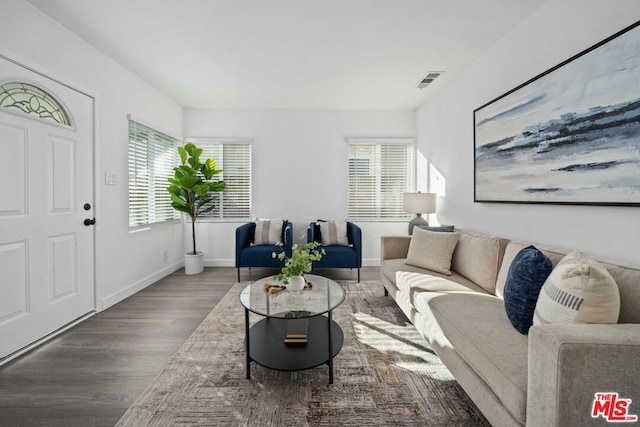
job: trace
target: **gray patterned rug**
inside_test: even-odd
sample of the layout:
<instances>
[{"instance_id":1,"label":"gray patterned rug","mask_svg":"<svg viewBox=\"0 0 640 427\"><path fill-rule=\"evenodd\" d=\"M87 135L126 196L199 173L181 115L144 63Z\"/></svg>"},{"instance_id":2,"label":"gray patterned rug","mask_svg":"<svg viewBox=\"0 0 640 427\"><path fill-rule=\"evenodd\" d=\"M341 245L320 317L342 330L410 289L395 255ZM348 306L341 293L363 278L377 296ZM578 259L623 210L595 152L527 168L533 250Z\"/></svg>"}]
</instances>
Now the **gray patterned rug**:
<instances>
[{"instance_id":1,"label":"gray patterned rug","mask_svg":"<svg viewBox=\"0 0 640 427\"><path fill-rule=\"evenodd\" d=\"M334 311L333 318L344 330L344 346L334 360L335 384L328 385L328 369L326 365L301 372L283 372L270 370L253 363L251 367L252 379L245 379L244 326L244 312L239 300L239 294L244 285L237 282L174 356L164 369L119 421L118 426L172 426L189 425L212 426L345 426L377 425L428 426L487 426L488 423L390 297L384 297L381 283L374 281L365 282L341 281L348 293L345 302ZM260 316L252 315L251 322L259 320Z\"/></svg>"}]
</instances>

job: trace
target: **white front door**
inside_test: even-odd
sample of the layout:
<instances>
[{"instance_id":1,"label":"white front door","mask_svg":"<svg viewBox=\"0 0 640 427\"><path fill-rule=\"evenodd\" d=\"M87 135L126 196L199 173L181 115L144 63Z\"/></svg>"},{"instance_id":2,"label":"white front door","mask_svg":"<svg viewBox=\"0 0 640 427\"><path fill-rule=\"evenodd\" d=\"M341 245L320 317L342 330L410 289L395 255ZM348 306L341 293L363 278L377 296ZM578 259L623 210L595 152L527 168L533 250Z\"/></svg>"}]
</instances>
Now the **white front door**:
<instances>
[{"instance_id":1,"label":"white front door","mask_svg":"<svg viewBox=\"0 0 640 427\"><path fill-rule=\"evenodd\" d=\"M0 57L0 181L2 188L0 195L0 360L90 312L95 309L94 270L94 226L84 226L84 219L93 219L93 99L88 96ZM59 107L65 109L68 117L66 125L63 114L55 109Z\"/></svg>"}]
</instances>

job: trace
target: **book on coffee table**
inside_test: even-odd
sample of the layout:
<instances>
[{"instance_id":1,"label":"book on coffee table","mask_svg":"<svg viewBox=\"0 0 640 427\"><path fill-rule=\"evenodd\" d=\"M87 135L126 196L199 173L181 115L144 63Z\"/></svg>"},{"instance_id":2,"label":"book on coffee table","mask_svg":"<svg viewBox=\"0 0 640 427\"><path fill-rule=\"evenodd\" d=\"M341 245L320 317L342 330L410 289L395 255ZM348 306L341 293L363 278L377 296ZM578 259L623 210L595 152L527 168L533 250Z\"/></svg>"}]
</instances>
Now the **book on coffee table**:
<instances>
[{"instance_id":1,"label":"book on coffee table","mask_svg":"<svg viewBox=\"0 0 640 427\"><path fill-rule=\"evenodd\" d=\"M308 337L308 318L302 318L300 319L291 319L287 321L287 332L284 340L285 344L306 344Z\"/></svg>"}]
</instances>

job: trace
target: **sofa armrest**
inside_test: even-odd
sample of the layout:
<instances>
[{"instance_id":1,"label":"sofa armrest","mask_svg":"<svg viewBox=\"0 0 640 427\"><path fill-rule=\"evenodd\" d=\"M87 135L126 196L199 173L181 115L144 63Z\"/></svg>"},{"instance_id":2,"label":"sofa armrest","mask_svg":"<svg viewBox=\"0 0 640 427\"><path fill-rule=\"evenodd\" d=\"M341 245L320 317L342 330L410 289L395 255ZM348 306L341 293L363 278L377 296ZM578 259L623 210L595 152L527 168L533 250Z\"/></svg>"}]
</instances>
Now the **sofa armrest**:
<instances>
[{"instance_id":1,"label":"sofa armrest","mask_svg":"<svg viewBox=\"0 0 640 427\"><path fill-rule=\"evenodd\" d=\"M283 244L285 253L287 257L292 257L292 244L293 246L292 230L293 226L291 222L285 221L283 229Z\"/></svg>"},{"instance_id":2,"label":"sofa armrest","mask_svg":"<svg viewBox=\"0 0 640 427\"><path fill-rule=\"evenodd\" d=\"M392 259L406 258L407 256L410 240L411 242L411 236L398 235L400 236L381 236L381 260Z\"/></svg>"},{"instance_id":3,"label":"sofa armrest","mask_svg":"<svg viewBox=\"0 0 640 427\"><path fill-rule=\"evenodd\" d=\"M236 249L242 249L249 246L253 240L254 229L255 225L254 223L246 223L236 228Z\"/></svg>"},{"instance_id":4,"label":"sofa armrest","mask_svg":"<svg viewBox=\"0 0 640 427\"><path fill-rule=\"evenodd\" d=\"M310 222L308 226L306 231L307 239L307 243L309 243L315 241L319 243L321 243L320 236L316 233L318 229L318 227L316 222Z\"/></svg>"},{"instance_id":5,"label":"sofa armrest","mask_svg":"<svg viewBox=\"0 0 640 427\"><path fill-rule=\"evenodd\" d=\"M536 325L529 330L528 359L527 426L547 426L590 425L597 421L591 418L595 393L617 392L621 399L632 399L628 414L640 415L640 331L640 324L616 324L612 325L590 324L564 324L562 325Z\"/></svg>"},{"instance_id":6,"label":"sofa armrest","mask_svg":"<svg viewBox=\"0 0 640 427\"><path fill-rule=\"evenodd\" d=\"M354 223L350 222L347 222L347 232L350 243L356 252L357 256L357 266L358 268L362 267L362 232L360 227Z\"/></svg>"},{"instance_id":7,"label":"sofa armrest","mask_svg":"<svg viewBox=\"0 0 640 427\"><path fill-rule=\"evenodd\" d=\"M253 238L255 223L250 222L241 225L236 228L235 247L235 264L236 268L239 267L240 255L243 249L250 246L250 245L253 240Z\"/></svg>"}]
</instances>

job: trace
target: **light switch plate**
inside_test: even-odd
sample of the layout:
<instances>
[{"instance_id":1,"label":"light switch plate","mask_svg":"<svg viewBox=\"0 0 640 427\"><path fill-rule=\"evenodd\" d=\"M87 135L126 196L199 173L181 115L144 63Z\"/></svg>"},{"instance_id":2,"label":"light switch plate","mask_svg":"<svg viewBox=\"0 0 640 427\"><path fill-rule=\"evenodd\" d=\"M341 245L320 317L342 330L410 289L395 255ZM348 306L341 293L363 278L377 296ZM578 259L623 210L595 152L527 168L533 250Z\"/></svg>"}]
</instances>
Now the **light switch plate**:
<instances>
[{"instance_id":1,"label":"light switch plate","mask_svg":"<svg viewBox=\"0 0 640 427\"><path fill-rule=\"evenodd\" d=\"M116 174L108 172L106 172L105 175L105 185L116 185Z\"/></svg>"}]
</instances>

